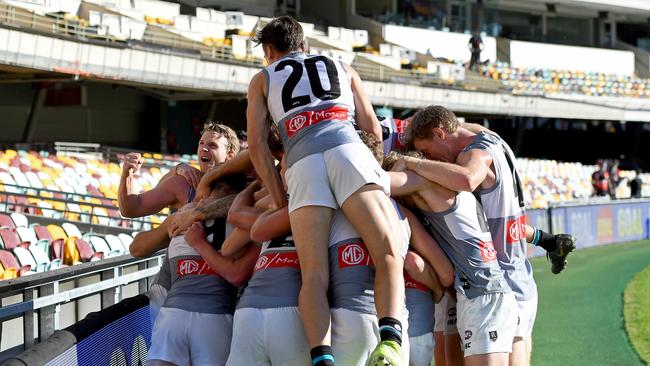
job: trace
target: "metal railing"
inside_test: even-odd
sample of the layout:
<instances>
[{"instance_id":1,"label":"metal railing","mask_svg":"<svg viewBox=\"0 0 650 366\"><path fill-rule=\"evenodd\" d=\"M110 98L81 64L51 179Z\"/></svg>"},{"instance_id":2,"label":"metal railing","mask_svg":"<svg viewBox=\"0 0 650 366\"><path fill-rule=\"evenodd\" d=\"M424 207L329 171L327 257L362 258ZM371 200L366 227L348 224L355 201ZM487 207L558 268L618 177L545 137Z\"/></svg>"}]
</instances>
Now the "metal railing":
<instances>
[{"instance_id":1,"label":"metal railing","mask_svg":"<svg viewBox=\"0 0 650 366\"><path fill-rule=\"evenodd\" d=\"M152 277L158 273L165 255L161 252L149 258L132 258L130 254L58 269L0 282L0 328L4 328L2 334L8 336L0 340L0 361L20 353L38 341L43 341L52 335L54 331L75 323L85 317L89 312L98 311L116 303L127 297L133 296L146 292L150 286Z\"/></svg>"},{"instance_id":2,"label":"metal railing","mask_svg":"<svg viewBox=\"0 0 650 366\"><path fill-rule=\"evenodd\" d=\"M151 227L153 223L145 217L141 218L126 218L121 216L116 201L105 197L49 190L50 189L28 187L9 184L0 184L5 187L3 191L0 191L0 206L3 213L16 212L16 207L22 208L24 212L43 213L45 217L58 220L66 220L72 222L76 221L82 223L89 224L92 232L93 225L111 225L138 230ZM30 198L32 200L57 202L65 204L65 209L60 209L52 205L52 207L44 207L29 203ZM111 205L103 203L99 204L83 200L84 199L99 199L103 201L115 202ZM80 206L80 211L71 211L68 204L74 204ZM64 196L64 198L50 197L42 193L52 194L56 193ZM28 203L24 203L16 202L15 197L21 197L26 199ZM101 208L106 210L106 215L96 212L93 208ZM71 217L78 217L78 220L70 220ZM83 207L89 207L91 210L83 210ZM6 190L11 187L10 191ZM9 200L13 198L13 202ZM113 211L113 215L109 214Z\"/></svg>"}]
</instances>

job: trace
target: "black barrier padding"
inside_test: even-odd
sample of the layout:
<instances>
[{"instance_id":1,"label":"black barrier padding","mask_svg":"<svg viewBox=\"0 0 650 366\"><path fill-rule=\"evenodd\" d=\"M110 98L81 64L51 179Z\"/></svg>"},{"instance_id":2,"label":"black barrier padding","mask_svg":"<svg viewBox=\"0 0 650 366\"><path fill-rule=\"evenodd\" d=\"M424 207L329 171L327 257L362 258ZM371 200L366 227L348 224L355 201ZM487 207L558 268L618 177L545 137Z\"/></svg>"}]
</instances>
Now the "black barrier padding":
<instances>
[{"instance_id":1,"label":"black barrier padding","mask_svg":"<svg viewBox=\"0 0 650 366\"><path fill-rule=\"evenodd\" d=\"M53 359L64 351L69 349L76 344L76 339L74 335L68 331L64 330L56 332L45 341L38 344L28 349L19 355L15 357L10 358L3 363L2 366L26 366L43 365Z\"/></svg>"},{"instance_id":2,"label":"black barrier padding","mask_svg":"<svg viewBox=\"0 0 650 366\"><path fill-rule=\"evenodd\" d=\"M145 295L141 294L130 298L125 299L116 304L104 309L99 312L94 312L90 313L82 320L72 325L65 329L73 334L79 342L92 335L100 329L121 318L141 308L149 305L149 298Z\"/></svg>"}]
</instances>

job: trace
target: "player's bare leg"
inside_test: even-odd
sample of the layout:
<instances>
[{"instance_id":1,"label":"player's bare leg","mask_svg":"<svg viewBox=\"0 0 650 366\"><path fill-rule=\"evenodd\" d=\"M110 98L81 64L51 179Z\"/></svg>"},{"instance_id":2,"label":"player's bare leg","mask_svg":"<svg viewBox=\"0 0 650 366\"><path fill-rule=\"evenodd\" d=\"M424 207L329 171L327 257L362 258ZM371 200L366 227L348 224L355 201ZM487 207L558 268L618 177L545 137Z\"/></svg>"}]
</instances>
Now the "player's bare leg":
<instances>
[{"instance_id":1,"label":"player's bare leg","mask_svg":"<svg viewBox=\"0 0 650 366\"><path fill-rule=\"evenodd\" d=\"M512 346L512 354L511 352L510 357L509 366L528 366L528 347L527 343L525 339L521 337L515 337Z\"/></svg>"},{"instance_id":2,"label":"player's bare leg","mask_svg":"<svg viewBox=\"0 0 650 366\"><path fill-rule=\"evenodd\" d=\"M461 347L461 342L459 334L455 333L456 334L446 335L444 337L444 344L446 364L448 366L464 366L464 360L463 353Z\"/></svg>"},{"instance_id":3,"label":"player's bare leg","mask_svg":"<svg viewBox=\"0 0 650 366\"><path fill-rule=\"evenodd\" d=\"M433 336L434 338L434 361L435 365L440 365L445 366L446 364L445 353L444 332L434 332Z\"/></svg>"},{"instance_id":4,"label":"player's bare leg","mask_svg":"<svg viewBox=\"0 0 650 366\"><path fill-rule=\"evenodd\" d=\"M466 366L504 366L508 365L509 353L493 353L478 355L474 355L466 357L464 361Z\"/></svg>"},{"instance_id":5,"label":"player's bare leg","mask_svg":"<svg viewBox=\"0 0 650 366\"><path fill-rule=\"evenodd\" d=\"M334 212L332 208L321 206L305 206L290 212L290 218L292 233L300 263L301 269L302 286L299 297L299 308L308 342L311 348L322 346L331 346L330 317L330 312L327 294L329 282L329 265L328 248L331 220Z\"/></svg>"},{"instance_id":6,"label":"player's bare leg","mask_svg":"<svg viewBox=\"0 0 650 366\"><path fill-rule=\"evenodd\" d=\"M347 199L341 207L348 219L360 235L366 245L373 260L376 272L375 281L375 301L380 329L381 341L368 363L373 365L375 353L386 347L378 357L384 357L384 362L394 365L399 364L399 349L401 345L401 320L403 316L405 295L403 276L403 264L402 249L404 239L395 208L381 188L373 183L362 187Z\"/></svg>"}]
</instances>

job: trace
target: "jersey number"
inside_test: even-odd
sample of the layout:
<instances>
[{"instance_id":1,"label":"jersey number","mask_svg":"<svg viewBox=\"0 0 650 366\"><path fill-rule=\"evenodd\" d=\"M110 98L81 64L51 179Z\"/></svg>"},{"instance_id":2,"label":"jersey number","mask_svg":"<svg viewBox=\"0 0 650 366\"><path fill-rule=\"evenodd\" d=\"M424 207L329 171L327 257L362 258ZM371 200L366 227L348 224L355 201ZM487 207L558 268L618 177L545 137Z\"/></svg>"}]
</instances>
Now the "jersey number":
<instances>
[{"instance_id":1,"label":"jersey number","mask_svg":"<svg viewBox=\"0 0 650 366\"><path fill-rule=\"evenodd\" d=\"M312 92L315 97L321 100L330 100L338 98L341 94L338 73L335 65L330 58L322 56L315 56L304 60L304 66L307 71L310 87ZM282 103L285 112L304 105L311 103L311 97L308 95L292 96L295 88L302 77L303 71L302 63L292 59L288 59L279 63L274 70L276 72L284 70L287 66L291 66L292 70L282 90ZM320 77L316 63L321 61L325 66L330 86L330 90L324 90Z\"/></svg>"}]
</instances>

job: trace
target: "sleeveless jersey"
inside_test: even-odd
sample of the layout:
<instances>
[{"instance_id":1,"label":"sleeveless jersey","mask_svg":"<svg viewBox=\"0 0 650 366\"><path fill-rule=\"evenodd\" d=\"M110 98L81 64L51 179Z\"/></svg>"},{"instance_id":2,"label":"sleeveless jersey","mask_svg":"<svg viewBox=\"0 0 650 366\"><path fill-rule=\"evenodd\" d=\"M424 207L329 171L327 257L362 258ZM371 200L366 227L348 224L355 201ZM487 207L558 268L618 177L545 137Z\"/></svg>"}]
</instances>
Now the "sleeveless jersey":
<instances>
[{"instance_id":1,"label":"sleeveless jersey","mask_svg":"<svg viewBox=\"0 0 650 366\"><path fill-rule=\"evenodd\" d=\"M432 291L424 285L420 283L404 273L406 296L406 306L409 312L408 323L408 333L409 337L416 337L433 332L435 319L434 303Z\"/></svg>"},{"instance_id":2,"label":"sleeveless jersey","mask_svg":"<svg viewBox=\"0 0 650 366\"><path fill-rule=\"evenodd\" d=\"M292 236L285 236L263 243L260 254L255 266L253 274L239 301L237 308L255 308L259 309L285 307L298 307L298 297L301 286L301 275L299 262Z\"/></svg>"},{"instance_id":3,"label":"sleeveless jersey","mask_svg":"<svg viewBox=\"0 0 650 366\"><path fill-rule=\"evenodd\" d=\"M329 262L330 273L329 298L331 308L341 308L362 313L371 314L376 314L374 299L374 286L375 270L368 250L357 232L345 216L342 210L337 210L334 215L330 231ZM401 212L396 202L391 199L398 213L403 234L402 255L405 255L409 243L410 231L406 218Z\"/></svg>"},{"instance_id":4,"label":"sleeveless jersey","mask_svg":"<svg viewBox=\"0 0 650 366\"><path fill-rule=\"evenodd\" d=\"M199 254L185 240L183 235L172 238L169 247L169 258L172 281L171 287L162 307L176 308L187 311L214 314L232 314L234 311L237 292L237 288L218 275ZM205 220L204 225L207 241L211 243L215 250L219 250L227 234L231 228L226 226L226 218Z\"/></svg>"},{"instance_id":5,"label":"sleeveless jersey","mask_svg":"<svg viewBox=\"0 0 650 366\"><path fill-rule=\"evenodd\" d=\"M378 119L382 129L382 134L384 157L392 151L396 151L399 152L405 149L406 145L404 133L408 125L407 121L388 117L378 117Z\"/></svg>"},{"instance_id":6,"label":"sleeveless jersey","mask_svg":"<svg viewBox=\"0 0 650 366\"><path fill-rule=\"evenodd\" d=\"M161 286L167 290L169 290L171 286L171 276L169 264L169 254L167 248L165 251L165 256L160 269L158 273L153 280L153 284ZM188 199L187 203L192 202L195 196L196 192L194 188L190 186L188 193ZM179 210L176 208L170 208L170 213L174 213Z\"/></svg>"},{"instance_id":7,"label":"sleeveless jersey","mask_svg":"<svg viewBox=\"0 0 650 366\"><path fill-rule=\"evenodd\" d=\"M474 192L483 206L491 233L499 264L504 271L504 276L518 300L528 300L534 297L536 286L532 272L532 267L527 257L527 244L524 226L526 222L522 185L515 166L515 157L509 146L497 135L483 132L477 135L472 143L463 150L478 149L487 151L492 158L497 183L491 188L486 190L479 189Z\"/></svg>"},{"instance_id":8,"label":"sleeveless jersey","mask_svg":"<svg viewBox=\"0 0 650 366\"><path fill-rule=\"evenodd\" d=\"M267 84L267 107L273 121L279 129L287 156L287 167L291 166L297 161L306 156L324 151L346 143L362 143L353 126L355 109L350 77L340 62L324 55L310 55L303 53L291 53L263 69Z\"/></svg>"},{"instance_id":9,"label":"sleeveless jersey","mask_svg":"<svg viewBox=\"0 0 650 366\"><path fill-rule=\"evenodd\" d=\"M459 192L457 196L453 207L443 212L437 212L423 211L425 225L447 255L455 268L455 290L471 299L488 293L503 292L510 292L502 271L497 261L486 219L481 206L473 195L468 192Z\"/></svg>"}]
</instances>

